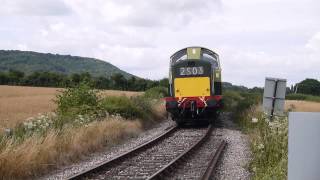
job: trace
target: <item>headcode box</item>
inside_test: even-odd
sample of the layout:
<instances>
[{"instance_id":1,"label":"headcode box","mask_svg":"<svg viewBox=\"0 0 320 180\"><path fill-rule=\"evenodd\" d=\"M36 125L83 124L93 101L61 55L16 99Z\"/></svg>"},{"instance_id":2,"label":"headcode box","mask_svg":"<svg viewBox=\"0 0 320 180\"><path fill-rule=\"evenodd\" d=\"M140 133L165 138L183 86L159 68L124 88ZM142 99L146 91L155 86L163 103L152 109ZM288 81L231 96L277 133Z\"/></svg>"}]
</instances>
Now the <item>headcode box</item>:
<instances>
[{"instance_id":1,"label":"headcode box","mask_svg":"<svg viewBox=\"0 0 320 180\"><path fill-rule=\"evenodd\" d=\"M289 112L289 128L288 159L288 180L320 180L320 113Z\"/></svg>"}]
</instances>

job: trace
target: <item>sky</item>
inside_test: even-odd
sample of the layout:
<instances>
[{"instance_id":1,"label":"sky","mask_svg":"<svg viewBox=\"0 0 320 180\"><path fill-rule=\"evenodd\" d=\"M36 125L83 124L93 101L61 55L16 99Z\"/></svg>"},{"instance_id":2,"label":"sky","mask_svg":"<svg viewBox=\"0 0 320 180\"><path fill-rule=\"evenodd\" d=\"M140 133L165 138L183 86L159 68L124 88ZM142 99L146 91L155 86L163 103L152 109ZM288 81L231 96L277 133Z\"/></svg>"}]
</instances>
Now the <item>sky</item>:
<instances>
[{"instance_id":1,"label":"sky","mask_svg":"<svg viewBox=\"0 0 320 180\"><path fill-rule=\"evenodd\" d=\"M320 79L320 1L316 0L210 0L71 0L0 0L0 49L8 49L34 51L47 53L64 54L97 58L109 62L123 70L138 76L155 80L168 76L169 58L176 51L189 46L202 46L213 50L219 54L222 68L223 81L250 87L263 86L265 77L286 78L288 85L299 82L306 78Z\"/></svg>"}]
</instances>

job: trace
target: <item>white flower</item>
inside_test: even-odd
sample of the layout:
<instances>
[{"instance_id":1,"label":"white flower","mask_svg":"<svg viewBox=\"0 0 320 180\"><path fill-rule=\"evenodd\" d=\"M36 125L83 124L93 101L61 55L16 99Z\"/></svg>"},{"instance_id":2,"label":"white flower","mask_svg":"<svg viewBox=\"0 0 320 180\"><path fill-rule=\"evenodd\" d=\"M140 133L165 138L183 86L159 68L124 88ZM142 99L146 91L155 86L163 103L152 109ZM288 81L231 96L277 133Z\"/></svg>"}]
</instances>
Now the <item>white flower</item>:
<instances>
[{"instance_id":1,"label":"white flower","mask_svg":"<svg viewBox=\"0 0 320 180\"><path fill-rule=\"evenodd\" d=\"M264 149L264 145L261 143L260 143L257 148L260 149L258 150Z\"/></svg>"},{"instance_id":2,"label":"white flower","mask_svg":"<svg viewBox=\"0 0 320 180\"><path fill-rule=\"evenodd\" d=\"M269 123L270 122L269 118L264 118L265 122Z\"/></svg>"},{"instance_id":3,"label":"white flower","mask_svg":"<svg viewBox=\"0 0 320 180\"><path fill-rule=\"evenodd\" d=\"M252 171L253 170L255 173L256 171L256 167L253 167Z\"/></svg>"},{"instance_id":4,"label":"white flower","mask_svg":"<svg viewBox=\"0 0 320 180\"><path fill-rule=\"evenodd\" d=\"M31 122L30 121L27 125L28 130L29 129L32 129L33 127L33 123Z\"/></svg>"},{"instance_id":5,"label":"white flower","mask_svg":"<svg viewBox=\"0 0 320 180\"><path fill-rule=\"evenodd\" d=\"M252 118L252 123L257 123L258 121L258 119L256 118Z\"/></svg>"}]
</instances>

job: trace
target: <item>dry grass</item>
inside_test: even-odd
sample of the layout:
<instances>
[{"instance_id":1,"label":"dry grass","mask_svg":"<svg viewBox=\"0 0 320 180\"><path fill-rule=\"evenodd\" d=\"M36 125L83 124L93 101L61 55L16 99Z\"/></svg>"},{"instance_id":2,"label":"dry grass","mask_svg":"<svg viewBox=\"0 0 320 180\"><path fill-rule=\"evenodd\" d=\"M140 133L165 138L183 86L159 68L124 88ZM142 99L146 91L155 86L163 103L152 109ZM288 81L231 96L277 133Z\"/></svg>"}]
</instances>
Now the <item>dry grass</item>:
<instances>
[{"instance_id":1,"label":"dry grass","mask_svg":"<svg viewBox=\"0 0 320 180\"><path fill-rule=\"evenodd\" d=\"M17 145L10 141L8 141L6 147L0 151L0 179L20 179L33 177L40 172L43 173L56 167L62 164L67 164L80 158L84 155L96 150L104 146L111 146L118 143L125 138L136 136L141 130L141 124L139 120L131 121L126 121L118 118L116 119L111 119L90 123L87 127L73 128L65 128L62 132L58 133L54 131L49 132L45 137L32 137L28 139L21 144Z\"/></svg>"},{"instance_id":2,"label":"dry grass","mask_svg":"<svg viewBox=\"0 0 320 180\"><path fill-rule=\"evenodd\" d=\"M52 100L54 98L58 88L42 88L34 87L4 86L0 86L0 130L3 128L11 128L15 126L22 121L23 121L29 117L35 116L40 113L50 112L54 110L55 106Z\"/></svg>"},{"instance_id":3,"label":"dry grass","mask_svg":"<svg viewBox=\"0 0 320 180\"><path fill-rule=\"evenodd\" d=\"M24 121L28 118L36 116L40 113L52 112L56 107L53 101L58 91L56 90L62 90L62 88L53 88L35 87L15 86L11 86L1 85L0 88L0 131L6 128L11 128ZM113 90L105 90L101 92L102 96L134 96L142 94L142 92L119 91Z\"/></svg>"},{"instance_id":4,"label":"dry grass","mask_svg":"<svg viewBox=\"0 0 320 180\"><path fill-rule=\"evenodd\" d=\"M286 111L291 110L291 111L302 112L320 112L320 103L316 102L305 101L293 100L286 100L285 103L285 107Z\"/></svg>"}]
</instances>

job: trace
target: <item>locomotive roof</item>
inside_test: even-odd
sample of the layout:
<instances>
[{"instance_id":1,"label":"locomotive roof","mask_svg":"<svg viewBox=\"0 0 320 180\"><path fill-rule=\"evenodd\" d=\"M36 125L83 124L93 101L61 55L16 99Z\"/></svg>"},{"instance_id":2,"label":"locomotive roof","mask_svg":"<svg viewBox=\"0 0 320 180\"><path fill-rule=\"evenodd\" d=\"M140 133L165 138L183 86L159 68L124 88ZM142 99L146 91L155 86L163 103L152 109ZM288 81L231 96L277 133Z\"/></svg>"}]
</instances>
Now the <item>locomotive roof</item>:
<instances>
[{"instance_id":1,"label":"locomotive roof","mask_svg":"<svg viewBox=\"0 0 320 180\"><path fill-rule=\"evenodd\" d=\"M204 50L213 54L218 58L216 59L219 59L219 55L215 52L207 48L199 46L191 46L189 47L188 47L181 49L178 51L177 51L172 55L171 55L170 59L171 59L177 54L179 54L179 52L185 51L189 48L201 48L199 49Z\"/></svg>"},{"instance_id":2,"label":"locomotive roof","mask_svg":"<svg viewBox=\"0 0 320 180\"><path fill-rule=\"evenodd\" d=\"M209 49L202 47L197 46L193 46L191 47L187 47L180 50L174 53L170 58L170 63L171 65L176 63L177 62L182 60L195 59L205 59L209 61L215 67L220 68L220 66L219 55L213 51Z\"/></svg>"}]
</instances>

